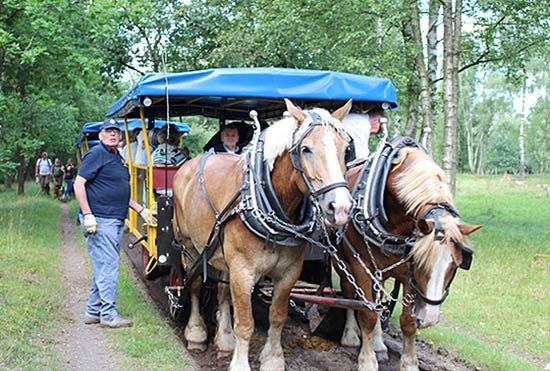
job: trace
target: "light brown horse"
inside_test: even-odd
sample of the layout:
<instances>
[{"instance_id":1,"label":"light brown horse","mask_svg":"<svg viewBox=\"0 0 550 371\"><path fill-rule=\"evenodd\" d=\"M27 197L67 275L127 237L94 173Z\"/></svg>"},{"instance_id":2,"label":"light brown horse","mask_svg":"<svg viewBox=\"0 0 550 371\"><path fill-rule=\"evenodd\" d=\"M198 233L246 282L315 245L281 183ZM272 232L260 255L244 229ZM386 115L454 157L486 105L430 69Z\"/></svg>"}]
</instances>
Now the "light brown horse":
<instances>
[{"instance_id":1,"label":"light brown horse","mask_svg":"<svg viewBox=\"0 0 550 371\"><path fill-rule=\"evenodd\" d=\"M381 302L376 294L384 295L377 285L392 276L404 284L403 309L400 320L403 337L403 351L400 364L400 370L418 371L418 363L414 343L416 329L433 326L439 322L441 304L445 298L458 267L469 269L473 252L465 246L467 236L482 227L461 223L453 204L453 198L442 170L423 150L415 146L406 146L397 152L389 166L390 171L378 194L383 194L383 208L387 219L381 229L374 228L365 221L363 209L353 211L351 216L358 220L356 227L348 226L345 237L338 247L340 256L347 262L351 272L367 298L373 305ZM358 370L363 371L379 370L375 350L382 352L382 359L387 358L387 349L381 340L381 332L376 311L357 311L358 328L353 315L349 310L341 344L349 346L359 346L361 336L362 343L358 361ZM361 172L361 166L348 171L350 187L366 179ZM342 289L345 296L352 297L357 290L342 276ZM379 211L368 215L373 220L383 215ZM377 167L373 164L372 172Z\"/></svg>"},{"instance_id":2,"label":"light brown horse","mask_svg":"<svg viewBox=\"0 0 550 371\"><path fill-rule=\"evenodd\" d=\"M305 245L301 244L297 247L274 246L250 231L239 216L234 215L221 225L220 245L209 260L209 264L218 270L229 272L230 296L234 310L234 327L231 331L228 290L221 289L218 293L217 331L215 338L216 347L223 352L234 350L229 370L235 371L250 370L248 357L249 345L254 329L251 300L251 294L256 283L265 275L271 277L274 288L269 315L270 326L266 343L260 355L261 370L284 370L284 360L281 342L281 332L287 317L289 294L300 274L304 258ZM351 199L344 177L346 152L349 145L347 137L341 126L341 121L348 113L351 107L351 101L330 115L326 110L318 109L303 111L286 99L287 109L291 116L275 123L266 130L263 150L265 163L269 170L273 190L290 223L298 223L300 204L305 196L316 198L324 221L329 225L342 225L347 222ZM240 201L234 197L244 185L247 168L245 157L217 153L205 159L196 158L185 164L174 177L174 228L187 253L196 257L207 247L212 230L216 223L215 211L221 213L229 204L238 205ZM200 283L197 279L191 293L191 314L184 333L189 347L203 348L207 340L207 330L198 308L197 289ZM182 258L184 265L189 266L189 260Z\"/></svg>"}]
</instances>

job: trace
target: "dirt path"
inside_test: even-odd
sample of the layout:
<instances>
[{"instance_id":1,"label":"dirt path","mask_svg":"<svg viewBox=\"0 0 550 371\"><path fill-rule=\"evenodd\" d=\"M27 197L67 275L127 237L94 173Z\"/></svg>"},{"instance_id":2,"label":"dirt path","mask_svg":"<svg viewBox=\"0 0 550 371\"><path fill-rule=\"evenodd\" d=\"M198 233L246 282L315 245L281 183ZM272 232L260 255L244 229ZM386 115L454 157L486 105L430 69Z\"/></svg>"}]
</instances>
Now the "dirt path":
<instances>
[{"instance_id":1,"label":"dirt path","mask_svg":"<svg viewBox=\"0 0 550 371\"><path fill-rule=\"evenodd\" d=\"M332 341L323 338L311 336L307 325L289 317L282 334L282 340L285 356L285 371L352 371L357 369L357 362L358 348L345 348ZM453 355L441 349L437 349L417 339L416 348L421 371L473 371L477 369L455 359ZM137 280L142 282L145 289L153 301L157 303L159 309L168 317L168 309L166 296L163 292L164 285L162 279L147 280L139 272L143 271L140 249L127 249L129 234L123 237L122 250L128 257L127 262L133 266ZM210 342L208 348L205 352L189 352L199 371L227 371L230 361L229 357L219 358L214 345ZM394 371L399 369L399 361L402 348L401 344L400 333L393 329L388 329L384 335L384 340L389 350L389 361L379 364L379 371ZM256 326L250 349L250 361L253 370L259 370L260 365L257 359L257 355L265 342L267 314L265 313L256 318ZM173 326L183 342L183 325L172 322ZM210 326L210 335L215 331L214 327Z\"/></svg>"},{"instance_id":2,"label":"dirt path","mask_svg":"<svg viewBox=\"0 0 550 371\"><path fill-rule=\"evenodd\" d=\"M77 235L78 231L72 218L70 218L67 204L62 204L61 231L63 240L61 249L62 257L63 280L62 287L66 293L66 315L62 320L57 349L59 356L65 360L65 371L114 371L118 369L117 362L123 355L115 351L107 341L102 328L98 325L84 325L83 321L89 288L90 270L85 250L78 247Z\"/></svg>"}]
</instances>

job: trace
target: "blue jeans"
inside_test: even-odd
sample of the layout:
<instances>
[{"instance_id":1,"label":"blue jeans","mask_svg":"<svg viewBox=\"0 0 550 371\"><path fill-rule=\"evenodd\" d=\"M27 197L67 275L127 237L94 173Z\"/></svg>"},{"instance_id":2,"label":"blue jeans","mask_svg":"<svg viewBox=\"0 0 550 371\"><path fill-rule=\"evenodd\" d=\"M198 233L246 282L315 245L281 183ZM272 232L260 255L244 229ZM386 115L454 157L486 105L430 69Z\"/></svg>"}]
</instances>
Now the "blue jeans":
<instances>
[{"instance_id":1,"label":"blue jeans","mask_svg":"<svg viewBox=\"0 0 550 371\"><path fill-rule=\"evenodd\" d=\"M72 195L73 179L65 179L66 184L66 188L64 194L65 197L69 196L73 196Z\"/></svg>"},{"instance_id":2,"label":"blue jeans","mask_svg":"<svg viewBox=\"0 0 550 371\"><path fill-rule=\"evenodd\" d=\"M93 235L86 232L83 227L83 216L79 215L80 223L84 235L86 239L86 243L92 267L91 287L89 293L86 314L93 317L109 318L117 315L117 306L116 301L117 293L118 277L120 266L120 244L122 237L124 226L124 220L96 217L97 227L97 233Z\"/></svg>"}]
</instances>

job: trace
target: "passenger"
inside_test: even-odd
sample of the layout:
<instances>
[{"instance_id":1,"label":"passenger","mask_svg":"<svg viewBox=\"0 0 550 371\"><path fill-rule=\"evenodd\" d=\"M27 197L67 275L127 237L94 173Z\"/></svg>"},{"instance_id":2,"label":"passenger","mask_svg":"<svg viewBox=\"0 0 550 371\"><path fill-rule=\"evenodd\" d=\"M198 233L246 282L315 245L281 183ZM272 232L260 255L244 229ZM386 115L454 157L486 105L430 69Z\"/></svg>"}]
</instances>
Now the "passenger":
<instances>
[{"instance_id":1,"label":"passenger","mask_svg":"<svg viewBox=\"0 0 550 371\"><path fill-rule=\"evenodd\" d=\"M127 160L128 162L128 148L130 148L130 153L132 157L132 161L136 163L136 159L138 143L137 138L141 130L140 128L136 128L130 133L129 134L129 139L130 143L129 145L127 144L123 147L122 152L122 156L126 162Z\"/></svg>"},{"instance_id":2,"label":"passenger","mask_svg":"<svg viewBox=\"0 0 550 371\"><path fill-rule=\"evenodd\" d=\"M180 135L175 125L167 125L160 130L157 137L159 144L157 148L153 151L151 155L153 166L162 166L166 165L171 166L179 166L187 159L178 146L180 137Z\"/></svg>"},{"instance_id":3,"label":"passenger","mask_svg":"<svg viewBox=\"0 0 550 371\"><path fill-rule=\"evenodd\" d=\"M343 120L342 124L347 133L350 135L354 142L355 154L357 159L367 159L370 153L369 144L370 133L374 134L379 133L381 125L380 124L380 118L387 115L385 111L379 108L375 108L367 113L351 113Z\"/></svg>"},{"instance_id":4,"label":"passenger","mask_svg":"<svg viewBox=\"0 0 550 371\"><path fill-rule=\"evenodd\" d=\"M185 145L182 149L182 153L183 153L186 159L186 160L191 158L189 148L186 146Z\"/></svg>"},{"instance_id":5,"label":"passenger","mask_svg":"<svg viewBox=\"0 0 550 371\"><path fill-rule=\"evenodd\" d=\"M147 155L146 151L144 135L143 131L140 131L138 135L137 136L137 144L135 157L133 158L133 162L139 165L144 165L145 167L148 163L147 162Z\"/></svg>"},{"instance_id":6,"label":"passenger","mask_svg":"<svg viewBox=\"0 0 550 371\"><path fill-rule=\"evenodd\" d=\"M216 144L211 148L217 153L223 153L242 154L242 148L238 145L240 138L239 132L237 126L232 124L227 124L229 125L223 126L220 135L221 143Z\"/></svg>"},{"instance_id":7,"label":"passenger","mask_svg":"<svg viewBox=\"0 0 550 371\"><path fill-rule=\"evenodd\" d=\"M129 207L137 211L146 223L151 222L156 223L155 219L151 217L151 212L130 197L129 173L117 149L122 136L118 122L113 119L106 119L103 124L99 134L100 144L93 147L84 157L74 184L75 193L79 206L78 216L86 242L92 268L91 282L84 322L86 325L99 324L103 327L115 328L132 326L133 322L123 318L119 315L116 301L120 260L120 245L124 227L124 223Z\"/></svg>"}]
</instances>

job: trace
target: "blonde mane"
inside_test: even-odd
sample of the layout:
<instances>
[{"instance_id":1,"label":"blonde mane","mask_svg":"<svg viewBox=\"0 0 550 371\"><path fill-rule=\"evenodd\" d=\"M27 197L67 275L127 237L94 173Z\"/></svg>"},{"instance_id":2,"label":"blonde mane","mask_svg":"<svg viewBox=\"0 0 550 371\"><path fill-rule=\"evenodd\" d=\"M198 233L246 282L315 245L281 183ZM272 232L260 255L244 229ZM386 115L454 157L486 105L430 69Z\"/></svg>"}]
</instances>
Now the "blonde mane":
<instances>
[{"instance_id":1,"label":"blonde mane","mask_svg":"<svg viewBox=\"0 0 550 371\"><path fill-rule=\"evenodd\" d=\"M309 115L305 121L297 128L296 120L292 117L286 117L276 122L266 129L264 148L264 160L268 163L270 172L273 168L276 158L283 154L284 150L289 150L293 145L309 127L313 121ZM323 125L327 125L332 124L340 134L345 132L339 120L332 117L328 111L319 108L315 108L304 112L315 112L321 117Z\"/></svg>"},{"instance_id":2,"label":"blonde mane","mask_svg":"<svg viewBox=\"0 0 550 371\"><path fill-rule=\"evenodd\" d=\"M395 188L398 198L405 206L407 213L417 218L423 206L447 203L454 206L453 197L443 170L430 158L422 151L416 148L404 148L399 153L397 157L393 162L393 171L401 165L409 155L417 155L414 161L410 161L409 166L396 176ZM435 237L435 229L429 234L418 239L412 250L416 267L423 272L427 272L433 267L442 251L440 246L444 246L453 241L462 242L464 238L458 227L458 218L450 216L443 216L439 219L445 232L444 240L438 242L434 241Z\"/></svg>"}]
</instances>

